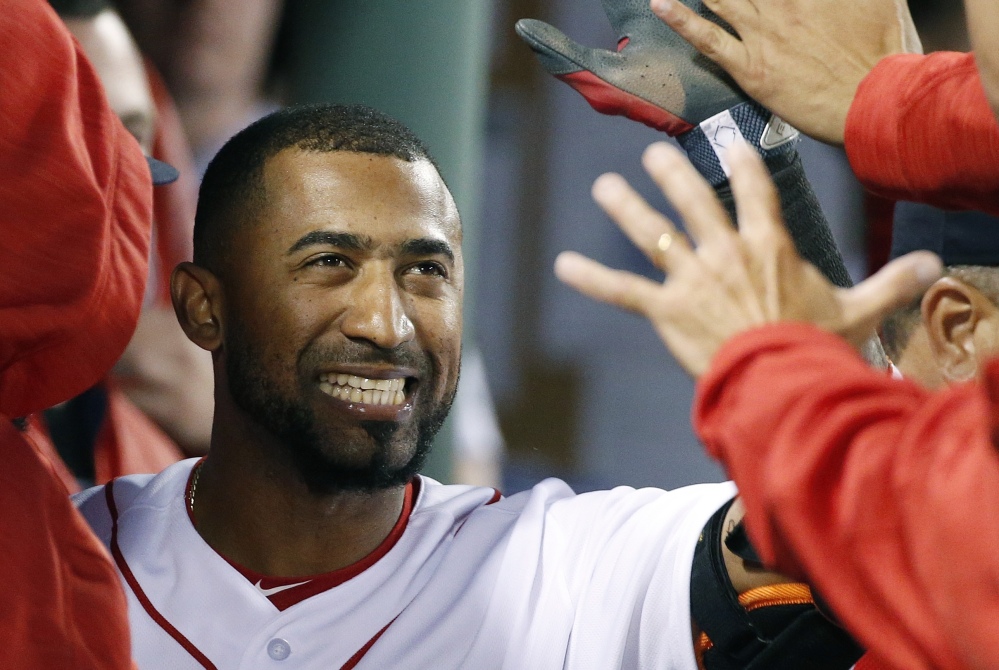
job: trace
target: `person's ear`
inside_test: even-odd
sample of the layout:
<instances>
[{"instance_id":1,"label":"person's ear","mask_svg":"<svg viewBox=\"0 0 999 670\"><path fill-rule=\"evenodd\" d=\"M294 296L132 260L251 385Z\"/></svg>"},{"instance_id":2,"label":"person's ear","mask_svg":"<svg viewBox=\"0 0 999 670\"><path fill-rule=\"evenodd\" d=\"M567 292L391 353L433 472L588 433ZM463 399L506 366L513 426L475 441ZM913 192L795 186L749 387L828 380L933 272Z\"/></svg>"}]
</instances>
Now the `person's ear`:
<instances>
[{"instance_id":1,"label":"person's ear","mask_svg":"<svg viewBox=\"0 0 999 670\"><path fill-rule=\"evenodd\" d=\"M182 262L174 270L171 277L171 293L173 305L178 321L189 339L201 348L211 352L218 350L223 343L222 296L221 286L216 276L208 270L188 262Z\"/></svg>"},{"instance_id":2,"label":"person's ear","mask_svg":"<svg viewBox=\"0 0 999 670\"><path fill-rule=\"evenodd\" d=\"M949 382L959 382L974 378L978 374L980 356L978 351L979 341L975 333L995 309L991 302L974 287L953 277L944 277L936 282L926 291L921 304L921 311L930 347L941 375Z\"/></svg>"}]
</instances>

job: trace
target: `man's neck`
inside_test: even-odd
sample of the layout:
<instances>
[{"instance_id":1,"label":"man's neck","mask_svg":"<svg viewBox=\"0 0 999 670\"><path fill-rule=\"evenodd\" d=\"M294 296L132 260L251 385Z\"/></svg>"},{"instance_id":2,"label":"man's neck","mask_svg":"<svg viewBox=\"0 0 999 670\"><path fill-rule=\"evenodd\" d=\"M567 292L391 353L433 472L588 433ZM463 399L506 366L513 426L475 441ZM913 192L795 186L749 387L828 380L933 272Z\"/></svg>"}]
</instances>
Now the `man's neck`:
<instances>
[{"instance_id":1,"label":"man's neck","mask_svg":"<svg viewBox=\"0 0 999 670\"><path fill-rule=\"evenodd\" d=\"M321 574L351 565L374 551L389 534L403 510L405 486L373 492L343 492L319 496L311 492L291 464L263 457L257 449L234 449L213 440L213 445L199 472L193 511L196 528L205 541L224 557L256 572L275 577L289 577Z\"/></svg>"}]
</instances>

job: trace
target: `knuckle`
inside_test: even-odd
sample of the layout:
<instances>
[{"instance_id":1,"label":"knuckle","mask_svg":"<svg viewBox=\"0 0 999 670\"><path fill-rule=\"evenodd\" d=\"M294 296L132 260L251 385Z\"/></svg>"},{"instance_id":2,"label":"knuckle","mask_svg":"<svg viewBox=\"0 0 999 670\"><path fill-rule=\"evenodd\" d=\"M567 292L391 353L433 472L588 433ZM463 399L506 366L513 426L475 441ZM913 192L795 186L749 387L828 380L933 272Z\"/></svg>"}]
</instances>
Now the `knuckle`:
<instances>
[{"instance_id":1,"label":"knuckle","mask_svg":"<svg viewBox=\"0 0 999 670\"><path fill-rule=\"evenodd\" d=\"M698 48L704 55L710 58L716 58L721 54L722 48L722 42L718 30L713 27L704 30L700 35L698 42Z\"/></svg>"}]
</instances>

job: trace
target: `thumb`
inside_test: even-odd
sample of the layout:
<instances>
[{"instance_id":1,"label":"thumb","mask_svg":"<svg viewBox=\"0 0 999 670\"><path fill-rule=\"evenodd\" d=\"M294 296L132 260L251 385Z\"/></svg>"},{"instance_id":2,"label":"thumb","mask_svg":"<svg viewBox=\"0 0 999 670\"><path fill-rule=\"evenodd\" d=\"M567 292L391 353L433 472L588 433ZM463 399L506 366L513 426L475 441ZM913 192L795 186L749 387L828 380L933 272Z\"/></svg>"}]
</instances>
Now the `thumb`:
<instances>
[{"instance_id":1,"label":"thumb","mask_svg":"<svg viewBox=\"0 0 999 670\"><path fill-rule=\"evenodd\" d=\"M918 298L935 281L940 277L943 269L940 259L933 253L926 251L917 251L897 258L886 265L874 275L852 288L840 290L843 308L844 328L852 333L865 333L879 325L886 315Z\"/></svg>"},{"instance_id":2,"label":"thumb","mask_svg":"<svg viewBox=\"0 0 999 670\"><path fill-rule=\"evenodd\" d=\"M515 29L519 37L526 42L535 53L543 67L550 73L556 76L561 76L585 70L593 71L595 64L595 54L597 50L582 46L551 25L535 19L522 19L515 24Z\"/></svg>"}]
</instances>

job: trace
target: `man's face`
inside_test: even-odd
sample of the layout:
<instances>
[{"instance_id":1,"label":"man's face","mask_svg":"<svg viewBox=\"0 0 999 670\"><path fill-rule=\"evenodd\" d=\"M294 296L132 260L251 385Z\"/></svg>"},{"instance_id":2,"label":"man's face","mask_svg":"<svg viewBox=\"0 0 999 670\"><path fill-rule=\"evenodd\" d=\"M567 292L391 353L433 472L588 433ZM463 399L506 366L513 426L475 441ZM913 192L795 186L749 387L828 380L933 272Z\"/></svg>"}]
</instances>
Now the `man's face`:
<instances>
[{"instance_id":1,"label":"man's face","mask_svg":"<svg viewBox=\"0 0 999 670\"><path fill-rule=\"evenodd\" d=\"M269 159L264 170L265 202L257 220L238 233L224 263L225 320L222 353L228 389L236 405L249 419L276 436L314 492L325 493L346 489L370 490L405 483L418 468L453 399L459 375L463 276L460 221L452 199L434 167L427 160L410 163L395 158L348 152L320 153L288 149Z\"/></svg>"}]
</instances>

